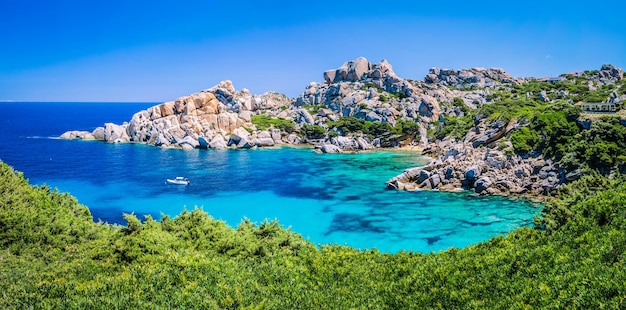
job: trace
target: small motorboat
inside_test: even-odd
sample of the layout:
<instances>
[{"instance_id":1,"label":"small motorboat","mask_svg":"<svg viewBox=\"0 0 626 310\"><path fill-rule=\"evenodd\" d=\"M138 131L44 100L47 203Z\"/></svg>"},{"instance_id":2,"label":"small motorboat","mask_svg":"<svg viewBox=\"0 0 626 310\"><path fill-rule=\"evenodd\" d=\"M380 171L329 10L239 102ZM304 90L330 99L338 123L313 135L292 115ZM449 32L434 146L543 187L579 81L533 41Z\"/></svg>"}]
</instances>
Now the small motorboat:
<instances>
[{"instance_id":1,"label":"small motorboat","mask_svg":"<svg viewBox=\"0 0 626 310\"><path fill-rule=\"evenodd\" d=\"M173 179L166 179L167 183L171 184L184 185L188 185L189 183L189 179L184 177L177 177Z\"/></svg>"}]
</instances>

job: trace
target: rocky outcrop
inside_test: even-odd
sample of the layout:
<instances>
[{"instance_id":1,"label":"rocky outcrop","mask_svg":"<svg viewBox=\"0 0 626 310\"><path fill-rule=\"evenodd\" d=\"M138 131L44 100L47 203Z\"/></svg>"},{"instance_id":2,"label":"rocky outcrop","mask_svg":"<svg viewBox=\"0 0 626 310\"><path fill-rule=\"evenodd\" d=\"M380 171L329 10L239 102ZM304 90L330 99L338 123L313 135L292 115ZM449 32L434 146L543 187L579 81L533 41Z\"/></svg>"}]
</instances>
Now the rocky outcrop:
<instances>
[{"instance_id":1,"label":"rocky outcrop","mask_svg":"<svg viewBox=\"0 0 626 310\"><path fill-rule=\"evenodd\" d=\"M337 69L325 71L324 74L324 78L327 83L334 83L344 81L351 82L355 82L361 80L361 78L369 72L372 67L368 60L363 57L360 57L355 60L347 62Z\"/></svg>"},{"instance_id":2,"label":"rocky outcrop","mask_svg":"<svg viewBox=\"0 0 626 310\"><path fill-rule=\"evenodd\" d=\"M354 137L350 137L338 136L326 141L318 148L321 152L326 153L332 153L355 152L369 150L373 149L380 146L379 141L370 141L370 139L366 137L358 136Z\"/></svg>"},{"instance_id":3,"label":"rocky outcrop","mask_svg":"<svg viewBox=\"0 0 626 310\"><path fill-rule=\"evenodd\" d=\"M431 68L424 79L425 83L436 84L457 88L467 89L468 88L495 88L500 86L503 84L519 84L525 80L513 78L503 69L499 68L492 68L488 69L482 68L476 68L456 70L441 68Z\"/></svg>"},{"instance_id":4,"label":"rocky outcrop","mask_svg":"<svg viewBox=\"0 0 626 310\"><path fill-rule=\"evenodd\" d=\"M106 123L104 127L104 141L109 142L117 143L122 142L129 142L130 138L126 130L128 125L126 122L122 125L118 125L111 123Z\"/></svg>"},{"instance_id":5,"label":"rocky outcrop","mask_svg":"<svg viewBox=\"0 0 626 310\"><path fill-rule=\"evenodd\" d=\"M622 69L610 64L603 64L598 75L600 79L611 80L618 81L623 79L624 75L624 73Z\"/></svg>"},{"instance_id":6,"label":"rocky outcrop","mask_svg":"<svg viewBox=\"0 0 626 310\"><path fill-rule=\"evenodd\" d=\"M435 84L399 78L387 60L372 64L366 59L361 57L345 63L338 68L324 72L324 82L311 82L300 96L292 100L281 94L270 92L260 95L253 95L246 89L236 91L231 81L224 81L209 89L146 109L135 114L129 122L119 125L111 124L98 128L90 133L95 139L110 142L138 142L163 147L188 148L223 148L222 138L228 147L243 147L268 146L285 143L333 144L343 151L365 150L378 147L391 147L402 145L427 143L426 133L431 123L437 121L444 115L460 116L463 112L459 108L449 104L455 98L461 98L470 109L488 101L489 92L481 90L454 90ZM401 119L413 121L419 126L419 135L389 135L372 138L357 134L338 139L328 136L311 139L290 131L271 129L270 136L255 137L243 143L237 142L240 137L230 140L235 129L240 128L250 131L252 137L260 131L252 124L252 117L260 114L293 122L296 133L303 125L315 125L326 128L329 121L335 122L345 115L372 122L387 122L393 127ZM71 139L90 136L86 133L63 134L63 138ZM313 111L310 107L319 107Z\"/></svg>"},{"instance_id":7,"label":"rocky outcrop","mask_svg":"<svg viewBox=\"0 0 626 310\"><path fill-rule=\"evenodd\" d=\"M505 122L499 119L492 122L480 122L470 130L463 140L465 144L471 144L475 148L484 145L489 145L503 137L509 132L513 129L519 127L516 121Z\"/></svg>"},{"instance_id":8,"label":"rocky outcrop","mask_svg":"<svg viewBox=\"0 0 626 310\"><path fill-rule=\"evenodd\" d=\"M424 121L435 120L439 117L440 109L438 101L409 81L398 77L394 72L391 65L385 60L373 65L363 57L347 62L337 69L324 72L325 83L310 83L302 94L293 102L297 106L323 105L327 107L320 115L322 120L334 116L353 116L363 120L380 121L395 124L396 120L401 117L414 119L420 116L425 117ZM401 109L395 108L399 106L403 107Z\"/></svg>"},{"instance_id":9,"label":"rocky outcrop","mask_svg":"<svg viewBox=\"0 0 626 310\"><path fill-rule=\"evenodd\" d=\"M388 188L413 190L418 189L431 189L448 190L463 189L472 190L479 194L490 195L498 194L505 195L509 194L539 196L556 195L559 187L580 178L581 170L568 171L541 156L530 154L523 158L513 153L511 142L503 138L508 136L511 131L526 125L528 121L523 118L506 121L500 119L490 120L478 112L468 133L461 139L436 141L425 148L424 152L434 158L427 166L408 169L387 182ZM445 85L457 88L506 87L506 83L514 84L524 80L512 79L500 69L486 70L482 69L452 70L433 68L425 80L427 84ZM571 80L571 83L581 83L593 89L609 84L613 84L623 79L623 70L611 65L603 65L601 69L596 71L587 71L581 75L584 79ZM531 96L543 102L551 102L554 98L565 99L569 94L563 90L542 91L536 95L526 94L528 100ZM622 102L626 96L621 96L616 88L608 98L608 102ZM581 119L578 120L579 126L586 129L591 127L592 119ZM444 113L459 113L448 108L443 109ZM477 101L477 106L488 103Z\"/></svg>"},{"instance_id":10,"label":"rocky outcrop","mask_svg":"<svg viewBox=\"0 0 626 310\"><path fill-rule=\"evenodd\" d=\"M580 172L564 171L551 162L540 157L523 158L512 154L512 144L504 138L512 131L527 124L528 120L490 120L484 115L475 115L469 132L463 137L428 143L428 130L440 125L445 117L459 117L485 104L499 104L494 99L506 92L510 92L516 85L534 78L513 78L501 68L477 68L456 70L432 68L422 82L398 77L388 61L372 63L362 57L345 63L338 68L325 71L322 82L310 82L298 98L290 99L273 91L254 96L246 89L237 91L230 81L223 81L211 88L139 111L127 122L120 125L109 123L90 132L70 131L63 134L62 139L100 140L110 142L135 142L182 149L209 148L217 149L269 147L283 143L296 144L305 143L314 144L318 151L326 153L355 152L384 147L421 144L434 160L424 167L408 169L388 182L389 188L407 189L411 190L419 188L449 190L460 188L471 189L480 194L554 194L560 185L580 177ZM330 127L343 117L353 117L359 120L387 123L393 128L401 119L418 128L410 134L393 132L387 129L373 137L359 132ZM571 81L595 88L623 80L623 70L612 65L603 65L600 70L587 71ZM556 91L542 91L537 93L515 94L515 99L525 96L547 102L566 98L569 94L563 89ZM615 87L608 100L615 103L626 101L626 96ZM252 122L254 118L271 120L273 125L257 123L259 128ZM591 120L578 120L583 129L591 126Z\"/></svg>"},{"instance_id":11,"label":"rocky outcrop","mask_svg":"<svg viewBox=\"0 0 626 310\"><path fill-rule=\"evenodd\" d=\"M211 88L188 96L181 97L173 101L163 103L135 113L130 121L120 125L109 123L97 128L92 133L71 131L63 134L61 139L95 139L110 142L136 142L149 144L162 147L171 147L184 149L203 148L224 148L230 145L245 148L257 146L272 146L278 143L283 143L282 136L273 136L264 131L255 139L250 139L248 129L254 131L255 126L251 122L251 116L258 110L277 109L290 106L290 101L286 96L271 92L259 96L251 95L247 88L237 92L232 83L226 80ZM243 138L234 132L247 134L244 142L239 141ZM225 140L228 135L231 140Z\"/></svg>"},{"instance_id":12,"label":"rocky outcrop","mask_svg":"<svg viewBox=\"0 0 626 310\"><path fill-rule=\"evenodd\" d=\"M451 102L455 96L452 90L409 80L398 77L389 63L385 59L378 63L371 63L366 59L362 57L355 60L346 62L337 69L329 70L324 73L324 83L310 83L302 94L293 101L296 107L324 105L313 118L313 124L323 126L328 121L335 121L343 116L349 116L368 121L389 123L392 127L401 119L411 120L417 123L425 132L430 123L438 120L442 113L441 101ZM425 135L413 140L406 143L427 143ZM311 118L300 116L299 117L311 125ZM326 140L345 150L344 146ZM396 141L393 145L405 144ZM354 148L350 145L348 150ZM373 145L373 141L367 143Z\"/></svg>"},{"instance_id":13,"label":"rocky outcrop","mask_svg":"<svg viewBox=\"0 0 626 310\"><path fill-rule=\"evenodd\" d=\"M374 64L362 57L345 63L338 68L325 71L322 82L311 82L299 97L292 99L274 92L254 96L246 89L237 91L230 81L223 81L211 88L139 111L127 122L120 125L109 123L90 132L69 131L61 135L62 139L100 140L114 143L123 142L136 142L183 149L206 148L216 149L269 147L286 143L292 144L309 143L315 145L316 150L326 153L357 152L376 148L415 144L426 146L424 152L435 159L425 166L408 169L386 183L389 188L410 190L421 189L453 190L460 189L472 190L479 194L555 195L559 187L580 177L581 171L564 171L550 161L539 156L521 157L513 154L511 143L504 138L513 130L526 125L518 120L488 120L482 115L476 115L471 129L464 137L429 143L426 133L446 116L458 117L485 104L492 104L493 98L530 78L513 78L501 68L476 68L456 70L437 68L431 68L422 82L399 77L386 59ZM388 132L375 137L357 133L343 133L328 126L346 116L372 122L384 122L394 126L401 120L413 121L418 127L418 135L395 135ZM591 89L622 80L624 76L622 69L604 64L600 70L584 72L583 79L574 82L588 84ZM289 122L294 127L258 128L251 121L260 115ZM545 91L525 95L546 102L568 97L567 91L549 92ZM325 128L327 134L307 136L300 130L306 128ZM615 89L607 100L616 103L626 102L626 97ZM579 124L585 129L591 125L591 120L580 120Z\"/></svg>"},{"instance_id":14,"label":"rocky outcrop","mask_svg":"<svg viewBox=\"0 0 626 310\"><path fill-rule=\"evenodd\" d=\"M554 195L565 180L564 172L556 166L549 160L545 160L541 157L527 158L507 155L497 148L475 147L466 144L447 141L436 142L432 147L443 153L425 166L408 169L401 174L389 180L386 185L391 189L428 189L455 190L459 189L472 190L479 194L498 195L516 194L541 195Z\"/></svg>"},{"instance_id":15,"label":"rocky outcrop","mask_svg":"<svg viewBox=\"0 0 626 310\"><path fill-rule=\"evenodd\" d=\"M69 140L73 139L88 140L96 140L95 136L90 132L86 131L69 131L64 133L59 137L60 139ZM104 139L99 139L102 140Z\"/></svg>"},{"instance_id":16,"label":"rocky outcrop","mask_svg":"<svg viewBox=\"0 0 626 310\"><path fill-rule=\"evenodd\" d=\"M586 78L586 82L590 90L595 90L604 85L608 85L613 84L624 79L624 73L622 69L610 64L604 64L599 70L585 71L585 75L582 75ZM612 101L615 102L615 97L618 97L617 94L612 94L611 97Z\"/></svg>"}]
</instances>

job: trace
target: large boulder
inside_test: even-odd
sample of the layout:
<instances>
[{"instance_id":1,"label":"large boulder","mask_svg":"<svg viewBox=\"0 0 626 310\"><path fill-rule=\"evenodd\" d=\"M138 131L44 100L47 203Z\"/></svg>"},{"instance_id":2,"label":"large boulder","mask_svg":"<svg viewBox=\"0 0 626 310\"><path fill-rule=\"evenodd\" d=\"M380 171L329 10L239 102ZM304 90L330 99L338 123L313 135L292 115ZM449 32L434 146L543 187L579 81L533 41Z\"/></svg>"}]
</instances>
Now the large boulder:
<instances>
[{"instance_id":1,"label":"large boulder","mask_svg":"<svg viewBox=\"0 0 626 310\"><path fill-rule=\"evenodd\" d=\"M268 147L276 145L275 144L274 140L271 138L258 138L254 140L254 144L258 146L264 147Z\"/></svg>"},{"instance_id":2,"label":"large boulder","mask_svg":"<svg viewBox=\"0 0 626 310\"><path fill-rule=\"evenodd\" d=\"M346 62L342 66L337 69L325 71L324 74L324 78L327 83L348 82L353 82L357 81L366 76L368 72L371 68L371 65L367 59L363 57L360 57L355 60Z\"/></svg>"},{"instance_id":3,"label":"large boulder","mask_svg":"<svg viewBox=\"0 0 626 310\"><path fill-rule=\"evenodd\" d=\"M508 123L501 120L497 120L488 125L484 126L484 128L476 127L480 130L477 132L472 132L465 137L466 142L471 142L474 148L478 147L482 145L487 145L499 139L507 133Z\"/></svg>"},{"instance_id":4,"label":"large boulder","mask_svg":"<svg viewBox=\"0 0 626 310\"><path fill-rule=\"evenodd\" d=\"M104 129L104 140L107 142L116 142L114 143L123 142L129 142L130 139L126 131L126 125L119 125L112 123L106 123Z\"/></svg>"},{"instance_id":5,"label":"large boulder","mask_svg":"<svg viewBox=\"0 0 626 310\"><path fill-rule=\"evenodd\" d=\"M92 131L92 134L96 140L104 141L105 139L104 131L105 131L104 127L98 127Z\"/></svg>"},{"instance_id":6,"label":"large boulder","mask_svg":"<svg viewBox=\"0 0 626 310\"><path fill-rule=\"evenodd\" d=\"M603 64L601 68L599 74L601 78L615 80L622 80L624 74L622 69L610 64Z\"/></svg>"},{"instance_id":7,"label":"large boulder","mask_svg":"<svg viewBox=\"0 0 626 310\"><path fill-rule=\"evenodd\" d=\"M296 118L297 123L302 124L307 124L312 125L316 122L315 121L314 117L305 109L301 108L296 111L297 115L297 120Z\"/></svg>"},{"instance_id":8,"label":"large boulder","mask_svg":"<svg viewBox=\"0 0 626 310\"><path fill-rule=\"evenodd\" d=\"M258 146L266 147L269 146L274 146L275 142L271 134L267 131L260 131L262 132L257 133L257 137L255 143Z\"/></svg>"},{"instance_id":9,"label":"large boulder","mask_svg":"<svg viewBox=\"0 0 626 310\"><path fill-rule=\"evenodd\" d=\"M323 144L320 149L324 153L340 153L342 152L340 148L338 146L331 144Z\"/></svg>"},{"instance_id":10,"label":"large boulder","mask_svg":"<svg viewBox=\"0 0 626 310\"><path fill-rule=\"evenodd\" d=\"M418 176L417 174L417 178L415 180L418 184L422 183L431 177L429 172L424 170L420 170Z\"/></svg>"},{"instance_id":11,"label":"large boulder","mask_svg":"<svg viewBox=\"0 0 626 310\"><path fill-rule=\"evenodd\" d=\"M202 137L198 137L199 148L206 149L210 146L209 145L210 141L205 137L201 136Z\"/></svg>"},{"instance_id":12,"label":"large boulder","mask_svg":"<svg viewBox=\"0 0 626 310\"><path fill-rule=\"evenodd\" d=\"M229 139L228 145L237 145L243 140L249 140L250 136L250 133L242 127L239 127L234 130L230 136L230 141Z\"/></svg>"},{"instance_id":13,"label":"large boulder","mask_svg":"<svg viewBox=\"0 0 626 310\"><path fill-rule=\"evenodd\" d=\"M91 132L85 131L69 131L64 133L58 138L65 140L79 139L84 140L95 140L95 138Z\"/></svg>"},{"instance_id":14,"label":"large boulder","mask_svg":"<svg viewBox=\"0 0 626 310\"><path fill-rule=\"evenodd\" d=\"M264 130L257 133L257 138L259 139L263 139L272 138L272 136L269 132Z\"/></svg>"},{"instance_id":15,"label":"large boulder","mask_svg":"<svg viewBox=\"0 0 626 310\"><path fill-rule=\"evenodd\" d=\"M486 190L493 184L490 178L485 176L478 179L475 183L475 192L480 194L481 193Z\"/></svg>"},{"instance_id":16,"label":"large boulder","mask_svg":"<svg viewBox=\"0 0 626 310\"><path fill-rule=\"evenodd\" d=\"M353 138L344 136L339 136L331 139L332 144L335 145L344 150L354 150L359 149L359 145L357 141Z\"/></svg>"},{"instance_id":17,"label":"large boulder","mask_svg":"<svg viewBox=\"0 0 626 310\"><path fill-rule=\"evenodd\" d=\"M277 129L273 128L275 129L270 129L270 134L271 138L276 142L274 143L282 143L282 137L281 130Z\"/></svg>"},{"instance_id":18,"label":"large boulder","mask_svg":"<svg viewBox=\"0 0 626 310\"><path fill-rule=\"evenodd\" d=\"M357 81L361 79L370 69L371 65L367 59L363 57L360 57L355 60L351 62L349 62L348 66L348 70L347 81Z\"/></svg>"},{"instance_id":19,"label":"large boulder","mask_svg":"<svg viewBox=\"0 0 626 310\"><path fill-rule=\"evenodd\" d=\"M332 83L336 81L337 71L337 69L332 69L324 72L323 76L326 82L328 83Z\"/></svg>"},{"instance_id":20,"label":"large boulder","mask_svg":"<svg viewBox=\"0 0 626 310\"><path fill-rule=\"evenodd\" d=\"M297 135L294 133L287 135L287 143L292 144L300 144L302 143L302 139Z\"/></svg>"},{"instance_id":21,"label":"large boulder","mask_svg":"<svg viewBox=\"0 0 626 310\"><path fill-rule=\"evenodd\" d=\"M180 146L187 149L188 148L186 145L190 146L191 148L195 148L200 147L200 142L196 139L195 139L191 136L185 136L182 140L178 141L177 141Z\"/></svg>"},{"instance_id":22,"label":"large boulder","mask_svg":"<svg viewBox=\"0 0 626 310\"><path fill-rule=\"evenodd\" d=\"M251 148L257 145L255 142L255 141L249 139L251 138L248 137L241 137L240 141L236 144L237 148L245 148L243 149Z\"/></svg>"},{"instance_id":23,"label":"large boulder","mask_svg":"<svg viewBox=\"0 0 626 310\"><path fill-rule=\"evenodd\" d=\"M174 115L174 102L166 102L160 105L159 104L160 109L160 113L161 117L164 117Z\"/></svg>"},{"instance_id":24,"label":"large boulder","mask_svg":"<svg viewBox=\"0 0 626 310\"><path fill-rule=\"evenodd\" d=\"M219 135L215 135L211 141L209 143L209 147L213 149L223 149L227 148L227 143L224 138L221 134L217 134Z\"/></svg>"},{"instance_id":25,"label":"large boulder","mask_svg":"<svg viewBox=\"0 0 626 310\"><path fill-rule=\"evenodd\" d=\"M476 181L479 177L481 175L481 171L479 167L475 165L474 166L470 166L464 173L465 178L468 182L472 183Z\"/></svg>"},{"instance_id":26,"label":"large boulder","mask_svg":"<svg viewBox=\"0 0 626 310\"><path fill-rule=\"evenodd\" d=\"M362 150L368 150L373 148L373 146L366 140L362 137L358 137L356 141L358 145L358 148Z\"/></svg>"}]
</instances>

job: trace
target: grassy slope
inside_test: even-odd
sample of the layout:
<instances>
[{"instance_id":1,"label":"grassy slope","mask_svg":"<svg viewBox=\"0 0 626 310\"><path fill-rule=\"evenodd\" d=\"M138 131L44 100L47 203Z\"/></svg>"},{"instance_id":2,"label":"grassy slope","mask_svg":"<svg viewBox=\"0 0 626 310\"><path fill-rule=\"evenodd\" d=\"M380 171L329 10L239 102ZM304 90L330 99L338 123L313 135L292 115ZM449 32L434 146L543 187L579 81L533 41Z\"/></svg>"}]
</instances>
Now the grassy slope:
<instances>
[{"instance_id":1,"label":"grassy slope","mask_svg":"<svg viewBox=\"0 0 626 310\"><path fill-rule=\"evenodd\" d=\"M316 247L295 234L283 229L276 223L242 223L238 229L232 229L199 210L184 213L174 219L140 221L133 216L127 216L128 226L122 227L93 223L87 208L78 204L73 197L42 187L31 187L21 175L2 163L0 167L0 308L7 308L125 308L185 307L198 308L387 308L626 308L626 272L624 267L626 244L626 185L617 181L587 177L570 188L559 201L547 205L543 231L527 228L463 249L452 249L438 254L400 253L392 255L335 246ZM596 194L595 189L612 188Z\"/></svg>"}]
</instances>

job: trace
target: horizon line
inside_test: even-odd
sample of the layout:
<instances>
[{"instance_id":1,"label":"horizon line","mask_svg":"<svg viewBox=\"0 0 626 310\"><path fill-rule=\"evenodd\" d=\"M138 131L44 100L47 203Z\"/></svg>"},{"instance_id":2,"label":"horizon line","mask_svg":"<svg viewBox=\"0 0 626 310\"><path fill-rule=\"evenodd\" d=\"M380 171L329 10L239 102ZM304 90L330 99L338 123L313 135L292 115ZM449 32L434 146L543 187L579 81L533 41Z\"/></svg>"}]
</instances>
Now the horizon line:
<instances>
[{"instance_id":1,"label":"horizon line","mask_svg":"<svg viewBox=\"0 0 626 310\"><path fill-rule=\"evenodd\" d=\"M168 101L105 101L98 101L90 100L86 101L66 100L6 100L0 99L0 103L163 103Z\"/></svg>"}]
</instances>

